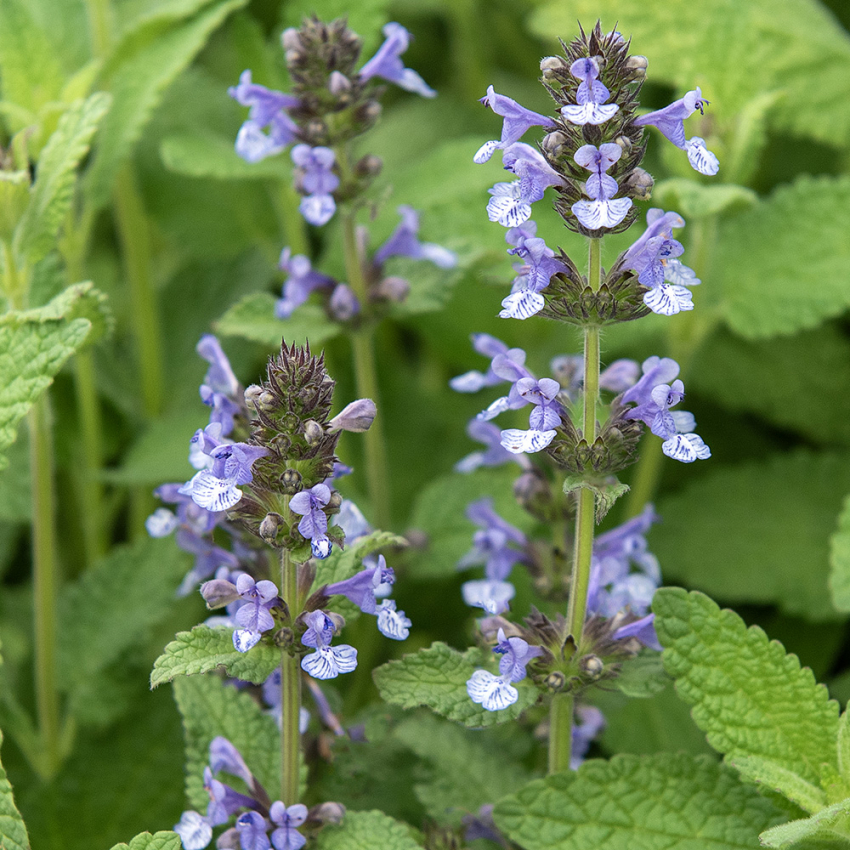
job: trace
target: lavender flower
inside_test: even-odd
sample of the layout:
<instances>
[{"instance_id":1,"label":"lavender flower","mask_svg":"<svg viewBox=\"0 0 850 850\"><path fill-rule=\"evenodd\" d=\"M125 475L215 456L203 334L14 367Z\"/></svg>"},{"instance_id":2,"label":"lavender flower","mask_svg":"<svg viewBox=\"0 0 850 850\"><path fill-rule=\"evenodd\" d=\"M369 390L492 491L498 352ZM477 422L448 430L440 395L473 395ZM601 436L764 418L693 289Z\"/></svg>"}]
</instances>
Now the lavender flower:
<instances>
[{"instance_id":1,"label":"lavender flower","mask_svg":"<svg viewBox=\"0 0 850 850\"><path fill-rule=\"evenodd\" d=\"M391 22L382 27L386 39L377 52L360 70L359 76L364 81L376 76L394 83L404 89L428 98L435 97L437 93L428 86L418 73L405 67L399 57L409 47L410 33L398 23Z\"/></svg>"},{"instance_id":2,"label":"lavender flower","mask_svg":"<svg viewBox=\"0 0 850 850\"><path fill-rule=\"evenodd\" d=\"M269 827L264 817L254 810L242 813L237 819L235 828L238 832L242 850L270 850L270 844L267 833Z\"/></svg>"},{"instance_id":3,"label":"lavender flower","mask_svg":"<svg viewBox=\"0 0 850 850\"><path fill-rule=\"evenodd\" d=\"M523 454L516 454L509 451L501 444L501 432L498 427L490 423L473 419L468 423L466 431L469 436L485 445L485 451L472 452L454 465L455 472L468 473L483 466L497 466L510 461L517 462L523 469L529 469L531 464L528 458Z\"/></svg>"},{"instance_id":4,"label":"lavender flower","mask_svg":"<svg viewBox=\"0 0 850 850\"><path fill-rule=\"evenodd\" d=\"M300 850L306 843L306 837L296 830L306 821L308 812L307 807L302 804L297 804L287 807L280 801L275 801L270 807L269 816L273 824L279 827L272 832L271 840L276 850Z\"/></svg>"},{"instance_id":5,"label":"lavender flower","mask_svg":"<svg viewBox=\"0 0 850 850\"><path fill-rule=\"evenodd\" d=\"M266 580L256 582L248 575L244 573L237 578L236 587L239 595L246 602L235 613L234 620L239 627L233 632L233 643L236 650L242 653L246 652L259 642L263 633L272 629L275 623L269 609L279 606L278 589L273 582Z\"/></svg>"},{"instance_id":6,"label":"lavender flower","mask_svg":"<svg viewBox=\"0 0 850 850\"><path fill-rule=\"evenodd\" d=\"M240 76L239 85L228 89L228 94L241 105L250 107L248 120L244 122L238 133L235 146L237 154L248 162L253 163L280 152L297 137L298 128L285 111L299 104L298 98L278 92L252 82L250 70L245 70ZM269 128L268 134L264 133L264 128Z\"/></svg>"},{"instance_id":7,"label":"lavender flower","mask_svg":"<svg viewBox=\"0 0 850 850\"><path fill-rule=\"evenodd\" d=\"M379 555L377 564L374 568L362 570L349 579L328 585L325 589L327 596L340 595L344 596L360 608L363 613L377 615L378 608L374 591L383 584L392 584L395 580L394 571L387 567L384 555Z\"/></svg>"},{"instance_id":8,"label":"lavender flower","mask_svg":"<svg viewBox=\"0 0 850 850\"><path fill-rule=\"evenodd\" d=\"M210 767L204 767L204 786L210 797L206 819L211 826L216 826L226 823L230 817L242 808L250 808L254 806L254 801L251 797L241 794L215 778Z\"/></svg>"},{"instance_id":9,"label":"lavender flower","mask_svg":"<svg viewBox=\"0 0 850 850\"><path fill-rule=\"evenodd\" d=\"M494 366L497 358L504 356L519 367L524 368L526 353L520 348L509 349L505 343L487 334L471 334L474 351L491 358L491 365L486 374L476 371L471 371L450 380L449 386L456 391L468 393L477 391L485 387L494 385L509 379L496 372Z\"/></svg>"},{"instance_id":10,"label":"lavender flower","mask_svg":"<svg viewBox=\"0 0 850 850\"><path fill-rule=\"evenodd\" d=\"M649 648L660 652L663 648L658 639L654 626L654 614L649 614L633 622L621 627L614 632L613 639L618 640L633 637Z\"/></svg>"},{"instance_id":11,"label":"lavender flower","mask_svg":"<svg viewBox=\"0 0 850 850\"><path fill-rule=\"evenodd\" d=\"M321 226L328 222L336 210L336 203L331 193L339 187L339 178L332 170L335 164L335 155L332 149L321 146L311 147L305 144L298 144L291 151L292 162L300 169L299 187L305 194L299 207L300 212L310 224Z\"/></svg>"},{"instance_id":12,"label":"lavender flower","mask_svg":"<svg viewBox=\"0 0 850 850\"><path fill-rule=\"evenodd\" d=\"M328 308L332 317L338 321L344 322L349 321L360 312L360 304L356 296L353 291L347 284L339 283L334 289L328 304Z\"/></svg>"},{"instance_id":13,"label":"lavender flower","mask_svg":"<svg viewBox=\"0 0 850 850\"><path fill-rule=\"evenodd\" d=\"M240 391L240 385L218 340L214 335L204 334L196 346L197 353L210 364L203 381L214 393L222 394L231 399L237 398Z\"/></svg>"},{"instance_id":14,"label":"lavender flower","mask_svg":"<svg viewBox=\"0 0 850 850\"><path fill-rule=\"evenodd\" d=\"M503 152L503 166L517 175L520 179L511 183L498 183L488 192L493 196L487 206L488 218L506 227L516 227L527 221L531 216L531 204L542 199L546 188L563 184L563 179L546 161L539 151L523 143L514 143Z\"/></svg>"},{"instance_id":15,"label":"lavender flower","mask_svg":"<svg viewBox=\"0 0 850 850\"><path fill-rule=\"evenodd\" d=\"M555 125L552 119L522 107L515 101L510 98L496 93L492 85L488 87L486 96L481 98L480 102L491 109L497 115L504 118L501 137L499 141L488 141L477 151L473 159L478 164L488 161L497 149L505 149L515 143L533 126L553 127Z\"/></svg>"},{"instance_id":16,"label":"lavender flower","mask_svg":"<svg viewBox=\"0 0 850 850\"><path fill-rule=\"evenodd\" d=\"M405 611L396 610L396 602L391 599L383 599L377 612L378 622L378 629L385 636L395 640L405 640L409 635L409 630L412 625L411 620L405 616Z\"/></svg>"},{"instance_id":17,"label":"lavender flower","mask_svg":"<svg viewBox=\"0 0 850 850\"><path fill-rule=\"evenodd\" d=\"M591 230L614 227L622 222L632 205L631 198L612 199L619 188L616 181L606 173L620 158L622 151L619 145L609 143L597 147L593 145L584 145L576 152L574 159L577 164L591 171L591 175L585 183L587 195L593 200L588 201L582 200L572 205L571 209L583 226Z\"/></svg>"},{"instance_id":18,"label":"lavender flower","mask_svg":"<svg viewBox=\"0 0 850 850\"><path fill-rule=\"evenodd\" d=\"M515 385L516 392L527 402L533 404L534 408L530 415L529 424L532 429L544 431L549 429L556 428L561 424L562 407L556 399L560 389L559 384L554 380L547 378L536 380L532 378L521 378Z\"/></svg>"},{"instance_id":19,"label":"lavender flower","mask_svg":"<svg viewBox=\"0 0 850 850\"><path fill-rule=\"evenodd\" d=\"M553 250L547 247L543 239L527 234L536 230L536 226L529 231L519 228L511 228L506 237L507 241L516 246L508 252L519 256L524 262L515 268L520 274L512 286L512 294L502 301L503 310L498 314L503 318L526 319L540 311L545 303L544 299L539 293L547 287L553 275L565 271L565 266L559 260L555 260Z\"/></svg>"},{"instance_id":20,"label":"lavender flower","mask_svg":"<svg viewBox=\"0 0 850 850\"><path fill-rule=\"evenodd\" d=\"M598 79L600 71L598 61L602 57L591 57L577 60L570 67L570 72L573 77L581 81L576 94L577 105L568 105L561 108L561 115L572 123L578 125L592 124L599 125L611 118L619 109L618 105L605 103L610 97L610 92Z\"/></svg>"},{"instance_id":21,"label":"lavender flower","mask_svg":"<svg viewBox=\"0 0 850 850\"><path fill-rule=\"evenodd\" d=\"M331 495L331 489L321 482L309 490L295 494L291 499L289 505L291 511L303 517L299 523L298 530L305 538L311 540L311 548L313 556L319 559L325 559L330 553L332 545L327 535L327 517L322 509L329 503Z\"/></svg>"},{"instance_id":22,"label":"lavender flower","mask_svg":"<svg viewBox=\"0 0 850 850\"><path fill-rule=\"evenodd\" d=\"M179 490L181 494L190 495L195 503L201 507L214 512L227 510L235 506L242 499L242 493L236 485L250 484L253 480L252 466L255 462L269 453L268 449L243 443L221 444L208 451L214 462L210 469L202 469ZM208 437L209 432L202 432Z\"/></svg>"},{"instance_id":23,"label":"lavender flower","mask_svg":"<svg viewBox=\"0 0 850 850\"><path fill-rule=\"evenodd\" d=\"M433 243L423 243L418 240L419 222L419 213L410 206L402 205L397 208L403 220L390 237L375 253L374 260L377 264L382 264L391 256L404 256L414 259L424 259L432 262L439 267L447 269L454 267L457 263L457 256L453 252Z\"/></svg>"},{"instance_id":24,"label":"lavender flower","mask_svg":"<svg viewBox=\"0 0 850 850\"><path fill-rule=\"evenodd\" d=\"M703 138L695 137L686 141L683 121L689 117L697 110L703 115L703 107L710 103L702 98L701 90L698 86L696 89L688 92L680 99L662 109L634 119L634 124L638 126L655 125L668 140L681 149L686 150L691 166L700 173L711 176L718 172L719 164L716 156L706 148Z\"/></svg>"},{"instance_id":25,"label":"lavender flower","mask_svg":"<svg viewBox=\"0 0 850 850\"><path fill-rule=\"evenodd\" d=\"M484 670L476 670L467 682L467 691L473 702L480 704L488 711L494 711L506 708L517 701L519 693L510 683L520 681L526 677L526 666L533 658L542 654L542 647L529 645L526 641L518 637L506 638L503 630L499 628L496 646L493 651L502 655L499 666L501 676L497 676Z\"/></svg>"},{"instance_id":26,"label":"lavender flower","mask_svg":"<svg viewBox=\"0 0 850 850\"><path fill-rule=\"evenodd\" d=\"M311 677L318 679L328 679L335 678L340 674L354 671L357 664L357 650L349 645L340 645L333 648L330 644L336 629L333 622L323 611L315 611L306 615L305 621L309 627L302 637L302 642L305 646L314 647L316 651L302 659L301 666Z\"/></svg>"},{"instance_id":27,"label":"lavender flower","mask_svg":"<svg viewBox=\"0 0 850 850\"><path fill-rule=\"evenodd\" d=\"M309 259L303 255L291 255L291 249L287 246L281 253L278 266L281 270L286 272L288 277L283 286L282 298L275 303L275 316L280 319L288 319L295 309L306 301L312 291L321 288L330 288L335 287L337 282L332 278L312 269Z\"/></svg>"},{"instance_id":28,"label":"lavender flower","mask_svg":"<svg viewBox=\"0 0 850 850\"><path fill-rule=\"evenodd\" d=\"M178 824L174 825L173 831L180 836L184 850L202 850L208 846L212 838L212 826L207 819L195 811L184 811Z\"/></svg>"}]
</instances>

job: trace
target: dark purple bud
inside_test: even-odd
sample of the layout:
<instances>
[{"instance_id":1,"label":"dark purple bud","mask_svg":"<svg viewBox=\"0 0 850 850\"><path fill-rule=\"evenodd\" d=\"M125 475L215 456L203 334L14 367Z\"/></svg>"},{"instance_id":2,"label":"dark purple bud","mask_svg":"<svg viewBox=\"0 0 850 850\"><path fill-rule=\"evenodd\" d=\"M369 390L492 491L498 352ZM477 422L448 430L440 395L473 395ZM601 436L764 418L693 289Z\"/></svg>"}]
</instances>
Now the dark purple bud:
<instances>
[{"instance_id":1,"label":"dark purple bud","mask_svg":"<svg viewBox=\"0 0 850 850\"><path fill-rule=\"evenodd\" d=\"M329 422L328 427L329 434L338 431L347 431L357 433L368 431L377 413L375 402L370 399L358 399L348 405L336 416Z\"/></svg>"},{"instance_id":2,"label":"dark purple bud","mask_svg":"<svg viewBox=\"0 0 850 850\"><path fill-rule=\"evenodd\" d=\"M373 124L380 117L382 110L381 105L376 101L370 100L357 109L355 116L356 122L364 124Z\"/></svg>"},{"instance_id":3,"label":"dark purple bud","mask_svg":"<svg viewBox=\"0 0 850 850\"><path fill-rule=\"evenodd\" d=\"M235 584L223 579L214 579L201 585L201 593L209 609L213 609L222 607L232 603L241 598Z\"/></svg>"},{"instance_id":4,"label":"dark purple bud","mask_svg":"<svg viewBox=\"0 0 850 850\"><path fill-rule=\"evenodd\" d=\"M396 276L390 276L381 281L375 291L376 294L379 298L399 303L403 302L408 297L410 289L410 285L407 280Z\"/></svg>"}]
</instances>

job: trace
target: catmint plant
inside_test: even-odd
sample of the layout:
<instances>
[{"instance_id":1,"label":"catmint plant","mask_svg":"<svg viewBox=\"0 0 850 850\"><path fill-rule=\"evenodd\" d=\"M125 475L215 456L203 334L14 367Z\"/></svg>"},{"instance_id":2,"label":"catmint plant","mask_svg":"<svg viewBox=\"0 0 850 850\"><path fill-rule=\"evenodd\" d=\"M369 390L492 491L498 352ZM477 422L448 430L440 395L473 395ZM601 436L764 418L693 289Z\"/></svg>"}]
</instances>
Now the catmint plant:
<instances>
[{"instance_id":1,"label":"catmint plant","mask_svg":"<svg viewBox=\"0 0 850 850\"><path fill-rule=\"evenodd\" d=\"M638 654L660 650L649 607L661 577L657 559L648 551L645 535L658 518L653 507L598 537L594 529L625 489L616 476L636 460L639 439L645 429L662 440L662 453L685 464L711 457L692 414L678 408L686 394L675 360L651 356L641 364L622 359L601 370L600 336L604 327L657 313L669 317L694 308L690 287L701 283L680 258L685 250L673 233L686 223L676 212L650 208L643 233L605 269L600 261L604 235L626 231L641 217L636 202L650 198L653 179L640 165L649 139L645 127L653 126L685 152L692 167L706 176L716 174L719 163L700 137L685 139L684 120L707 105L697 88L661 111L640 115L639 95L646 73L646 59L629 54L629 43L617 32L603 33L600 24L564 46L564 54L542 60L542 83L555 103L551 117L531 111L490 87L481 102L503 120L500 139L485 143L473 157L479 164L498 154L514 180L495 184L485 210L490 220L503 226L517 276L499 314L503 319L525 321L538 315L581 330L584 354L556 357L547 376L532 372L526 352L485 334L472 334L473 349L489 361L486 368L455 377L450 384L458 392L501 391L469 425L468 434L486 447L458 461L458 472L516 461L522 469L513 490L521 506L552 532L545 541L531 538L498 515L488 499L472 502L466 514L477 526L473 548L458 567L484 566L484 576L463 583L463 600L488 614L478 623L481 638L499 658L497 669L477 669L467 681L469 700L495 713L519 701L518 683L529 682L549 699L549 771L556 772L577 765L605 721L586 699L593 686L612 681ZM549 195L566 228L588 238L587 267L538 236L533 207ZM516 592L510 574L527 569L542 601L566 601L566 614L546 615L534 609L522 625L508 618ZM498 428L491 421L514 410L528 412L527 427ZM523 140L533 127L546 132L537 146Z\"/></svg>"}]
</instances>

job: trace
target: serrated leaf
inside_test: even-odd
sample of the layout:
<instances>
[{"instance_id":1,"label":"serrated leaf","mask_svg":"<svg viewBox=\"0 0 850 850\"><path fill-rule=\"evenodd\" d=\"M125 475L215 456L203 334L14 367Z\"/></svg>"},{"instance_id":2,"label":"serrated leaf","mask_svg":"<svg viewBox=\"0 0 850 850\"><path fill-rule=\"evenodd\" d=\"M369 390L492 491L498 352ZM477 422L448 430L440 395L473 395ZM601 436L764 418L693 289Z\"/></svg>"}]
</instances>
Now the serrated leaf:
<instances>
[{"instance_id":1,"label":"serrated leaf","mask_svg":"<svg viewBox=\"0 0 850 850\"><path fill-rule=\"evenodd\" d=\"M6 466L7 461L2 453L16 438L18 424L39 396L52 382L53 378L65 362L85 340L91 328L90 322L85 319L34 321L16 313L8 313L0 318L0 471Z\"/></svg>"},{"instance_id":2,"label":"serrated leaf","mask_svg":"<svg viewBox=\"0 0 850 850\"><path fill-rule=\"evenodd\" d=\"M480 807L522 787L530 778L525 768L517 762L505 757L505 753L494 745L493 737L485 738L482 730L472 731L430 715L420 715L401 722L392 736L403 743L421 759L431 763L431 773L426 780L418 781L414 787L417 796L431 817L441 824L448 822L457 828L464 814L477 813Z\"/></svg>"},{"instance_id":3,"label":"serrated leaf","mask_svg":"<svg viewBox=\"0 0 850 850\"><path fill-rule=\"evenodd\" d=\"M597 524L602 522L615 502L622 496L630 490L629 486L618 481L614 478L604 481L593 481L580 476L567 476L563 485L563 492L567 494L576 492L581 489L585 489L594 494L595 504L595 519Z\"/></svg>"},{"instance_id":4,"label":"serrated leaf","mask_svg":"<svg viewBox=\"0 0 850 850\"><path fill-rule=\"evenodd\" d=\"M850 263L850 243L846 238L845 212L850 204L850 177L814 177L804 176L787 185L782 186L745 213L724 220L720 226L716 255L718 260L713 272L713 285L721 286L725 319L737 334L749 339L786 335L817 326L825 320L841 314L850 304L850 283L846 269Z\"/></svg>"},{"instance_id":5,"label":"serrated leaf","mask_svg":"<svg viewBox=\"0 0 850 850\"><path fill-rule=\"evenodd\" d=\"M26 827L14 801L12 788L2 764L0 764L0 845L5 850L29 850L30 845ZM0 745L2 745L3 738L2 731L0 731Z\"/></svg>"},{"instance_id":6,"label":"serrated leaf","mask_svg":"<svg viewBox=\"0 0 850 850\"><path fill-rule=\"evenodd\" d=\"M845 494L850 491L850 466L847 455L797 452L772 456L765 461L715 469L659 504L659 512L664 520L664 532L651 535L651 545L660 562L666 578L675 579L727 601L777 604L787 613L815 620L835 619L836 615L827 586L829 562L828 540Z\"/></svg>"},{"instance_id":7,"label":"serrated leaf","mask_svg":"<svg viewBox=\"0 0 850 850\"><path fill-rule=\"evenodd\" d=\"M675 178L662 181L654 186L652 192L653 204L668 209L674 209L688 221L725 213L743 211L755 205L758 201L758 195L753 191L745 187L732 184L704 184L691 179Z\"/></svg>"},{"instance_id":8,"label":"serrated leaf","mask_svg":"<svg viewBox=\"0 0 850 850\"><path fill-rule=\"evenodd\" d=\"M392 704L408 708L424 705L441 715L470 727L486 727L513 720L537 701L538 691L533 687L522 684L518 686L519 700L507 709L491 712L472 702L466 688L466 682L482 664L477 665L465 655L441 642L435 642L428 648L383 665L373 670L373 678L383 699Z\"/></svg>"},{"instance_id":9,"label":"serrated leaf","mask_svg":"<svg viewBox=\"0 0 850 850\"><path fill-rule=\"evenodd\" d=\"M255 293L244 298L228 310L214 325L216 332L221 335L242 337L275 349L280 349L281 340L302 345L308 340L312 346L317 346L338 335L341 327L330 321L319 306L312 304L303 304L291 319L278 320L274 314L275 297L267 293Z\"/></svg>"},{"instance_id":10,"label":"serrated leaf","mask_svg":"<svg viewBox=\"0 0 850 850\"><path fill-rule=\"evenodd\" d=\"M223 668L229 676L258 684L262 683L281 663L280 650L262 641L246 653L238 653L234 647L232 637L233 629L200 625L187 632L179 632L156 661L151 676L151 687L154 688L179 676L193 676Z\"/></svg>"},{"instance_id":11,"label":"serrated leaf","mask_svg":"<svg viewBox=\"0 0 850 850\"><path fill-rule=\"evenodd\" d=\"M692 707L693 720L706 732L709 743L730 760L749 756L766 759L812 783L819 783L821 764L837 765L838 704L830 700L826 687L816 683L809 668L801 668L796 656L786 655L781 644L769 641L763 630L756 626L747 628L741 618L731 610L722 610L704 594L675 588L663 588L656 592L653 602L656 631L664 648L663 659L665 668L676 680L677 694Z\"/></svg>"},{"instance_id":12,"label":"serrated leaf","mask_svg":"<svg viewBox=\"0 0 850 850\"><path fill-rule=\"evenodd\" d=\"M552 44L558 36L568 41L575 35L577 18L589 26L600 17L608 30L614 26L632 41L632 50L649 58L648 80L674 84L677 97L699 84L711 104L710 111L727 123L759 94L781 90L785 96L773 108L772 124L794 134L836 145L850 136L850 39L826 7L814 0L751 0L743 5L732 0L707 0L698 4L680 0L649 6L637 0L580 0L567 6L552 0L531 16L532 30ZM703 135L692 120L690 134Z\"/></svg>"},{"instance_id":13,"label":"serrated leaf","mask_svg":"<svg viewBox=\"0 0 850 850\"><path fill-rule=\"evenodd\" d=\"M154 834L148 832L142 833L136 836L128 843L115 844L112 850L181 850L181 840L178 834L170 830L168 831L160 831Z\"/></svg>"},{"instance_id":14,"label":"serrated leaf","mask_svg":"<svg viewBox=\"0 0 850 850\"><path fill-rule=\"evenodd\" d=\"M705 757L666 753L649 756L618 755L609 761L588 761L576 772L562 772L531 783L516 794L499 801L493 813L497 825L509 838L527 850L625 850L630 847L651 850L688 850L707 847L725 850L757 847L757 834L777 820L777 810L752 787L742 785L731 770Z\"/></svg>"},{"instance_id":15,"label":"serrated leaf","mask_svg":"<svg viewBox=\"0 0 850 850\"><path fill-rule=\"evenodd\" d=\"M670 681L663 669L660 654L652 650L644 650L641 654L632 659L623 662L621 672L610 684L628 697L647 699L652 697L664 690Z\"/></svg>"},{"instance_id":16,"label":"serrated leaf","mask_svg":"<svg viewBox=\"0 0 850 850\"><path fill-rule=\"evenodd\" d=\"M163 24L182 20L195 14L204 7L210 4L211 0L129 0L118 5L115 11L120 17L119 24L122 31L122 38L128 38L141 29L150 27L156 24Z\"/></svg>"},{"instance_id":17,"label":"serrated leaf","mask_svg":"<svg viewBox=\"0 0 850 850\"><path fill-rule=\"evenodd\" d=\"M758 838L763 846L777 848L790 847L807 839L833 841L842 839L842 847L850 837L850 798L822 810L810 818L792 821L772 828L762 833Z\"/></svg>"},{"instance_id":18,"label":"serrated leaf","mask_svg":"<svg viewBox=\"0 0 850 850\"><path fill-rule=\"evenodd\" d=\"M37 321L86 319L91 325L91 329L85 341L83 349L112 332L114 325L114 317L108 303L108 297L90 282L83 282L71 285L57 295L45 306L21 313L21 317Z\"/></svg>"},{"instance_id":19,"label":"serrated leaf","mask_svg":"<svg viewBox=\"0 0 850 850\"><path fill-rule=\"evenodd\" d=\"M169 170L189 177L228 180L291 179L292 167L288 158L271 157L255 163L249 163L237 155L234 148L234 140L208 131L194 131L166 137L161 143L160 155L164 164Z\"/></svg>"},{"instance_id":20,"label":"serrated leaf","mask_svg":"<svg viewBox=\"0 0 850 850\"><path fill-rule=\"evenodd\" d=\"M846 783L850 784L850 717L845 709L839 720L839 730L837 742L837 763L839 775Z\"/></svg>"},{"instance_id":21,"label":"serrated leaf","mask_svg":"<svg viewBox=\"0 0 850 850\"><path fill-rule=\"evenodd\" d=\"M844 501L842 509L838 519L838 528L830 539L830 563L829 586L833 602L837 610L844 612L850 612L850 495Z\"/></svg>"},{"instance_id":22,"label":"serrated leaf","mask_svg":"<svg viewBox=\"0 0 850 850\"><path fill-rule=\"evenodd\" d=\"M77 167L88 151L93 137L110 106L111 96L101 91L71 105L60 118L56 131L51 135L38 160L36 179L31 191L29 203L16 230L14 244L15 253L31 265L39 261L54 247L56 235L64 222L72 201Z\"/></svg>"},{"instance_id":23,"label":"serrated leaf","mask_svg":"<svg viewBox=\"0 0 850 850\"><path fill-rule=\"evenodd\" d=\"M812 813L819 811L827 805L826 795L821 788L806 781L795 773L784 768L767 759L751 756L738 756L729 761L744 779L764 786L768 789L777 792L807 812Z\"/></svg>"},{"instance_id":24,"label":"serrated leaf","mask_svg":"<svg viewBox=\"0 0 850 850\"><path fill-rule=\"evenodd\" d=\"M211 5L189 21L163 33L136 51L130 51L117 65L108 82L108 87L114 98L113 106L102 126L97 153L87 174L85 190L87 198L93 208L99 208L108 201L115 176L137 142L166 89L202 48L211 34L231 12L245 4L246 0L224 0Z\"/></svg>"},{"instance_id":25,"label":"serrated leaf","mask_svg":"<svg viewBox=\"0 0 850 850\"><path fill-rule=\"evenodd\" d=\"M421 845L412 838L410 826L393 819L379 811L347 812L341 824L337 826L326 826L318 835L315 842L315 850L383 850L421 850Z\"/></svg>"},{"instance_id":26,"label":"serrated leaf","mask_svg":"<svg viewBox=\"0 0 850 850\"><path fill-rule=\"evenodd\" d=\"M203 787L203 769L209 762L209 745L216 736L224 736L239 750L249 768L274 798L280 781L280 734L274 719L263 711L257 701L248 694L229 686L216 676L177 679L174 685L174 695L183 720L186 750L186 796L191 807L204 811L210 797Z\"/></svg>"}]
</instances>

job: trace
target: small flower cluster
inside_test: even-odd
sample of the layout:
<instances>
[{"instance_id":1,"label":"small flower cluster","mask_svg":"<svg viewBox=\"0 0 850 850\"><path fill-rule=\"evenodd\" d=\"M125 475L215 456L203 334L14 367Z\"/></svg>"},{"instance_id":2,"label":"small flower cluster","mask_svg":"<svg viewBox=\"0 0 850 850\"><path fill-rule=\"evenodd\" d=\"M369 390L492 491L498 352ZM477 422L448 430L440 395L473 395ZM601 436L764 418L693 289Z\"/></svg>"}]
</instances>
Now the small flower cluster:
<instances>
[{"instance_id":1,"label":"small flower cluster","mask_svg":"<svg viewBox=\"0 0 850 850\"><path fill-rule=\"evenodd\" d=\"M240 847L245 850L300 850L308 841L299 829L306 824L316 827L329 820L339 820L345 812L340 804L322 804L310 812L304 804L286 805L280 800L272 802L266 790L253 775L238 750L225 738L220 736L213 739L209 748L209 763L204 769L204 787L210 798L205 815L193 810L184 811L179 822L173 829L180 836L184 850L203 850L211 843L214 828L228 823L235 817L234 825L222 833L217 840L217 847ZM228 774L240 780L246 786L248 794L241 793L220 779L221 774Z\"/></svg>"},{"instance_id":2,"label":"small flower cluster","mask_svg":"<svg viewBox=\"0 0 850 850\"><path fill-rule=\"evenodd\" d=\"M224 609L223 615L209 619L207 625L232 629L233 646L241 654L285 631L292 655L303 655L300 666L314 678L327 679L356 669L356 650L348 646L331 647L331 637L345 625L342 617L325 607L335 594L350 598L365 612L376 616L381 633L399 641L407 638L411 622L390 598L377 604L376 595L386 595L395 577L382 555L363 560L363 569L352 577L309 593L317 574L316 563L327 559L335 546L358 539L370 530L359 511L333 488L333 480L349 471L339 463L334 451L341 431L366 432L376 415L375 403L365 398L351 403L334 417L330 416L334 383L324 369L323 357L313 357L308 348L283 347L280 356L270 361L267 382L242 390L216 338L206 335L197 350L210 364L200 396L211 409L209 424L192 436L189 459L198 471L187 484L167 484L155 491L163 500L177 503L176 513L160 507L147 521L148 532L157 538L177 530L177 545L195 555L195 564L180 588L185 595L202 582L201 593L209 609ZM287 551L298 565L299 598L283 599L277 585L270 579L269 548ZM336 525L328 521L339 514ZM230 549L222 546L229 537Z\"/></svg>"}]
</instances>

